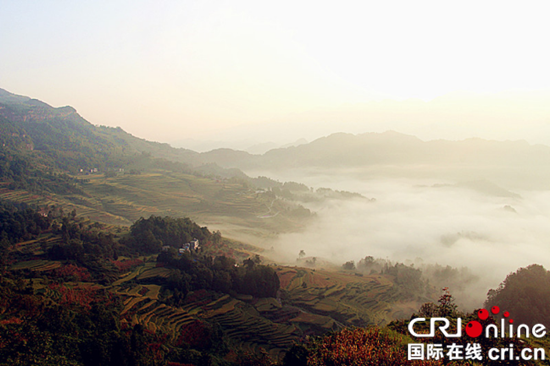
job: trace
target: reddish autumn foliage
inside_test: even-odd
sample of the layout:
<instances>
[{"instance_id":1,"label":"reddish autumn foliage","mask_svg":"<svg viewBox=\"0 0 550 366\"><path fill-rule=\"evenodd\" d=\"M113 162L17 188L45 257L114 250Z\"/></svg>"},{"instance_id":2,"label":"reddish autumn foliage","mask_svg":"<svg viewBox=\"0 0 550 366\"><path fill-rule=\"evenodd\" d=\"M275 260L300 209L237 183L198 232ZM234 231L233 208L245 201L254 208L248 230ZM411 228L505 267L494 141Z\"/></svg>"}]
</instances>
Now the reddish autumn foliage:
<instances>
[{"instance_id":1,"label":"reddish autumn foliage","mask_svg":"<svg viewBox=\"0 0 550 366\"><path fill-rule=\"evenodd\" d=\"M16 317L10 317L12 318L0 320L0 325L15 324L20 324L23 322L20 318Z\"/></svg>"},{"instance_id":2,"label":"reddish autumn foliage","mask_svg":"<svg viewBox=\"0 0 550 366\"><path fill-rule=\"evenodd\" d=\"M153 342L146 345L149 353L152 355L155 360L162 360L163 358L163 354L162 349L163 343L159 342Z\"/></svg>"},{"instance_id":3,"label":"reddish autumn foliage","mask_svg":"<svg viewBox=\"0 0 550 366\"><path fill-rule=\"evenodd\" d=\"M139 265L143 264L143 261L139 259L130 259L132 260L116 261L112 261L113 264L122 272L128 271L129 270Z\"/></svg>"},{"instance_id":4,"label":"reddish autumn foliage","mask_svg":"<svg viewBox=\"0 0 550 366\"><path fill-rule=\"evenodd\" d=\"M68 264L54 271L54 275L62 278L77 281L91 281L91 276L87 269L82 267L77 266L72 264Z\"/></svg>"},{"instance_id":5,"label":"reddish autumn foliage","mask_svg":"<svg viewBox=\"0 0 550 366\"><path fill-rule=\"evenodd\" d=\"M97 293L99 287L93 286L76 286L71 288L57 283L49 283L49 288L58 292L60 297L59 300L59 304L65 306L77 306L81 307L86 310L90 310L92 303L98 300Z\"/></svg>"},{"instance_id":6,"label":"reddish autumn foliage","mask_svg":"<svg viewBox=\"0 0 550 366\"><path fill-rule=\"evenodd\" d=\"M29 294L17 294L19 295L12 296L0 297L0 313L4 319L9 319L8 324L19 324L18 319L31 318L35 318L41 314L43 310L43 302L38 298ZM12 314L13 316L10 320L7 314Z\"/></svg>"},{"instance_id":7,"label":"reddish autumn foliage","mask_svg":"<svg viewBox=\"0 0 550 366\"><path fill-rule=\"evenodd\" d=\"M210 334L211 336L211 331L209 327L204 323L199 321L194 321L194 322L182 327L182 329L179 337L177 343L178 346L185 343L194 348L201 349L205 349L209 347L211 343Z\"/></svg>"},{"instance_id":8,"label":"reddish autumn foliage","mask_svg":"<svg viewBox=\"0 0 550 366\"><path fill-rule=\"evenodd\" d=\"M441 361L409 361L407 355L406 347L402 345L399 338L377 328L367 329L345 329L337 333L322 338L308 357L308 365L315 366L336 365L389 366L416 365L440 365Z\"/></svg>"}]
</instances>

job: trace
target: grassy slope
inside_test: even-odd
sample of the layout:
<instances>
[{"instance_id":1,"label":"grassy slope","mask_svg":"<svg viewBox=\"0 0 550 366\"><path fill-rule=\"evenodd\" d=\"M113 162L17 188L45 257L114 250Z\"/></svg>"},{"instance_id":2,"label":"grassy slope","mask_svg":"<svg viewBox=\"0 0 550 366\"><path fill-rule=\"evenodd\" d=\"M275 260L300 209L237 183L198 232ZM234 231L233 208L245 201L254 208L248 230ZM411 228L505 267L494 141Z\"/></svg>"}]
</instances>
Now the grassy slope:
<instances>
[{"instance_id":1,"label":"grassy slope","mask_svg":"<svg viewBox=\"0 0 550 366\"><path fill-rule=\"evenodd\" d=\"M256 238L270 237L278 233L298 230L307 222L307 218L291 217L286 213L296 205L277 199L272 207L281 213L272 217L265 217L265 212L269 211L273 199L246 187L239 183L195 176L188 174L163 171L157 171L136 175L121 175L108 179L102 174L80 176L90 181L80 186L85 194L56 194L52 193L40 194L23 190L11 190L7 188L8 182L0 183L0 199L26 203L32 205L62 205L67 212L76 209L78 216L110 224L123 225L130 225L139 218L154 215L160 216L189 217L213 230L222 229L225 236L231 237L251 242Z\"/></svg>"}]
</instances>

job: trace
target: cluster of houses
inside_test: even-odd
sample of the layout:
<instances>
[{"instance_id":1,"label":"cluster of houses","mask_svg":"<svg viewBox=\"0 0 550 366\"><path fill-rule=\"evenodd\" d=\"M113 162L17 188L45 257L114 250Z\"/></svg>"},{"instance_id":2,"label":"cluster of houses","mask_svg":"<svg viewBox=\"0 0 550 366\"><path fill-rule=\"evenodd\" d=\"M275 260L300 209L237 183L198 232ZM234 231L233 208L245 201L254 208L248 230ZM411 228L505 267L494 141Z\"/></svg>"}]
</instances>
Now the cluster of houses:
<instances>
[{"instance_id":1,"label":"cluster of houses","mask_svg":"<svg viewBox=\"0 0 550 366\"><path fill-rule=\"evenodd\" d=\"M199 249L200 248L199 241L198 239L194 239L188 243L183 244L181 248L177 251L181 254L182 254L187 251L189 252L195 250L195 251Z\"/></svg>"},{"instance_id":2,"label":"cluster of houses","mask_svg":"<svg viewBox=\"0 0 550 366\"><path fill-rule=\"evenodd\" d=\"M81 169L83 168L79 169L79 172L85 174L92 174L100 172L98 168L86 169ZM116 172L124 173L124 169L123 168L119 168L111 171Z\"/></svg>"},{"instance_id":3,"label":"cluster of houses","mask_svg":"<svg viewBox=\"0 0 550 366\"><path fill-rule=\"evenodd\" d=\"M186 252L196 251L201 248L200 247L199 240L195 238L191 241L182 245L182 247L178 249L178 251L179 255L180 255ZM169 250L170 246L164 246L161 250L165 251Z\"/></svg>"}]
</instances>

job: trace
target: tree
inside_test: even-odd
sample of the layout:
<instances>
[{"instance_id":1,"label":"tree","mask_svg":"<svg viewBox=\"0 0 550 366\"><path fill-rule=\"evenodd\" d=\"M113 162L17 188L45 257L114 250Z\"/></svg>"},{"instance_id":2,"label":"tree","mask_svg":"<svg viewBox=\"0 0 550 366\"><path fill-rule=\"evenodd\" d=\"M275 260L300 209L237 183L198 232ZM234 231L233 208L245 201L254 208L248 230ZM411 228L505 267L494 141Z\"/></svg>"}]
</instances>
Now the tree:
<instances>
[{"instance_id":1,"label":"tree","mask_svg":"<svg viewBox=\"0 0 550 366\"><path fill-rule=\"evenodd\" d=\"M443 292L438 300L438 305L431 302L422 304L418 312L418 316L427 318L434 317L452 317L457 315L457 306L454 301L454 297L450 293L449 289L446 287L442 289Z\"/></svg>"},{"instance_id":2,"label":"tree","mask_svg":"<svg viewBox=\"0 0 550 366\"><path fill-rule=\"evenodd\" d=\"M438 316L438 306L431 302L427 303L425 303L420 307L418 315L421 317L429 318Z\"/></svg>"},{"instance_id":3,"label":"tree","mask_svg":"<svg viewBox=\"0 0 550 366\"><path fill-rule=\"evenodd\" d=\"M232 281L232 277L228 271L216 271L215 273L214 271L212 286L214 290L222 292L227 293L231 290L233 285Z\"/></svg>"},{"instance_id":4,"label":"tree","mask_svg":"<svg viewBox=\"0 0 550 366\"><path fill-rule=\"evenodd\" d=\"M309 354L309 350L302 344L294 344L290 349L285 355L283 359L283 366L307 366L307 359Z\"/></svg>"},{"instance_id":5,"label":"tree","mask_svg":"<svg viewBox=\"0 0 550 366\"><path fill-rule=\"evenodd\" d=\"M496 305L512 314L515 321L519 324L523 323L532 326L538 322L550 327L550 309L548 305L550 302L550 272L540 265L534 264L524 268L520 268L515 273L510 273L497 289L493 289L489 290L487 299L485 303L485 307L489 308Z\"/></svg>"},{"instance_id":6,"label":"tree","mask_svg":"<svg viewBox=\"0 0 550 366\"><path fill-rule=\"evenodd\" d=\"M342 265L342 268L345 270L355 270L356 268L354 262L355 261L348 261Z\"/></svg>"},{"instance_id":7,"label":"tree","mask_svg":"<svg viewBox=\"0 0 550 366\"><path fill-rule=\"evenodd\" d=\"M450 293L449 289L446 287L442 289L443 293L440 297L438 301L439 304L438 309L439 316L444 316L442 317L450 316L454 316L457 311L457 306L454 302L454 297Z\"/></svg>"},{"instance_id":8,"label":"tree","mask_svg":"<svg viewBox=\"0 0 550 366\"><path fill-rule=\"evenodd\" d=\"M3 273L5 269L7 261L8 261L9 248L11 244L7 238L8 237L3 237L0 241L0 272Z\"/></svg>"},{"instance_id":9,"label":"tree","mask_svg":"<svg viewBox=\"0 0 550 366\"><path fill-rule=\"evenodd\" d=\"M218 270L226 271L230 271L234 269L236 262L233 258L228 257L224 256L217 256L214 260L213 265L213 269Z\"/></svg>"},{"instance_id":10,"label":"tree","mask_svg":"<svg viewBox=\"0 0 550 366\"><path fill-rule=\"evenodd\" d=\"M221 233L219 230L217 230L213 232L212 236L212 240L214 244L218 244L220 243L222 238Z\"/></svg>"}]
</instances>

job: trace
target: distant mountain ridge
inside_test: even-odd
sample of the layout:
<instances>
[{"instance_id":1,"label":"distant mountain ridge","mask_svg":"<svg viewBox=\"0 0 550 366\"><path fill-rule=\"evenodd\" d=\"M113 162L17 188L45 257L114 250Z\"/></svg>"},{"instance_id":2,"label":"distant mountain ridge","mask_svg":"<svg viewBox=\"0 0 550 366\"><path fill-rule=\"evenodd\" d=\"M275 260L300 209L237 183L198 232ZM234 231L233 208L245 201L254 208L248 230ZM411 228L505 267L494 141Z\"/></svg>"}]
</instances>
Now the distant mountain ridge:
<instances>
[{"instance_id":1,"label":"distant mountain ridge","mask_svg":"<svg viewBox=\"0 0 550 366\"><path fill-rule=\"evenodd\" d=\"M470 168L482 171L486 168L495 169L516 167L544 173L546 167L550 166L550 147L542 145L531 145L524 141L494 141L475 138L458 141L441 140L423 141L416 137L392 131L360 134L336 133L296 146L273 149L261 155L230 149L217 149L203 153L181 148L174 148L167 144L149 141L135 137L119 128L92 125L78 114L73 107L54 108L38 100L13 94L0 88L0 124L4 132L2 139L6 140L7 133L16 133L26 138L17 143L19 147L34 150L33 156L43 163L48 162L63 170L74 173L83 168L117 169L130 166L137 156L148 154L155 158L177 163L189 171L198 169L202 174L213 174L246 177L240 170L331 169L357 169L383 166L415 168L429 166L448 169ZM468 179L486 179L481 174Z\"/></svg>"},{"instance_id":2,"label":"distant mountain ridge","mask_svg":"<svg viewBox=\"0 0 550 366\"><path fill-rule=\"evenodd\" d=\"M412 136L392 131L381 133L368 133L357 135L345 133L335 133L299 146L271 150L260 156L256 156L245 152L226 149L219 149L201 154L201 161L216 162L225 167L248 168L266 167L279 169L286 168L320 167L324 168L341 167L361 167L371 165L411 165L424 164L458 166L506 165L511 166L534 166L550 164L550 147L542 145L531 145L524 141L495 141L472 138L460 141L436 140L426 142Z\"/></svg>"},{"instance_id":3,"label":"distant mountain ridge","mask_svg":"<svg viewBox=\"0 0 550 366\"><path fill-rule=\"evenodd\" d=\"M32 159L41 161L42 163L74 174L81 169L98 168L102 170L123 168L131 164L133 158L141 154L149 154L154 157L184 164L190 169L202 165L200 154L190 150L180 148L176 149L167 144L149 141L135 137L119 128L93 125L79 115L73 107L68 106L56 108L38 100L10 93L4 89L0 89L0 125L3 138L10 140L14 131L19 131L20 135L29 137L27 143L33 146ZM221 173L222 169L213 167L217 171Z\"/></svg>"}]
</instances>

